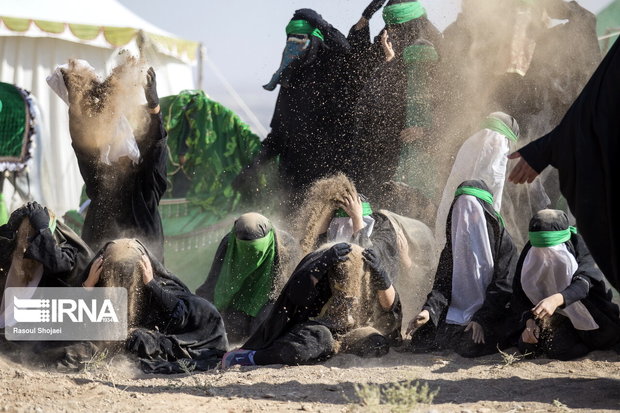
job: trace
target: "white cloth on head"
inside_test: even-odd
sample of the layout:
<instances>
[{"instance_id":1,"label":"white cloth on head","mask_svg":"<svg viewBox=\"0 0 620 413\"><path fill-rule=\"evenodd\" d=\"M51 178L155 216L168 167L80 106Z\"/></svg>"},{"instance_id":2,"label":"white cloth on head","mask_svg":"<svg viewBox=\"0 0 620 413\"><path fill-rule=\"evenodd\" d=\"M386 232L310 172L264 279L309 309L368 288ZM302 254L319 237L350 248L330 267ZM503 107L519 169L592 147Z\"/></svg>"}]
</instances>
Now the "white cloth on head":
<instances>
[{"instance_id":1,"label":"white cloth on head","mask_svg":"<svg viewBox=\"0 0 620 413\"><path fill-rule=\"evenodd\" d=\"M531 247L524 260L521 273L521 284L524 292L533 304L537 304L542 300L554 294L561 292L571 284L573 276L577 270L578 264L574 256L568 250L565 243L550 247ZM580 300L556 311L569 318L575 329L586 331L598 329L598 325L586 307Z\"/></svg>"},{"instance_id":2,"label":"white cloth on head","mask_svg":"<svg viewBox=\"0 0 620 413\"><path fill-rule=\"evenodd\" d=\"M453 267L450 305L446 317L446 324L467 325L474 315L483 305L486 297L486 291L493 278L494 264L487 227L484 209L476 197L469 195L460 195L454 203L451 226L452 242L452 263Z\"/></svg>"},{"instance_id":3,"label":"white cloth on head","mask_svg":"<svg viewBox=\"0 0 620 413\"><path fill-rule=\"evenodd\" d=\"M134 164L138 164L140 157L140 152L131 125L125 116L121 114L116 117L115 131L109 138L107 144L105 142L100 149L100 161L108 165L125 156L132 160ZM47 77L46 80L51 89L69 106L69 101L68 92L61 69L66 70L70 67L67 63L56 67L52 74ZM86 61L81 59L77 59L74 64L91 72L95 73L95 69Z\"/></svg>"},{"instance_id":4,"label":"white cloth on head","mask_svg":"<svg viewBox=\"0 0 620 413\"><path fill-rule=\"evenodd\" d=\"M327 242L350 242L353 235L353 228L352 219L349 217L333 217L327 231ZM368 237L370 237L374 227L375 220L370 216L364 216L363 218L364 226L360 231Z\"/></svg>"},{"instance_id":5,"label":"white cloth on head","mask_svg":"<svg viewBox=\"0 0 620 413\"><path fill-rule=\"evenodd\" d=\"M29 280L22 279L17 275L17 270L13 264L10 266L5 284L5 288L16 287L31 287L28 289L24 289L19 292L23 293L17 298L26 299L30 299L34 293L41 280L44 268L42 264L38 263L34 268L33 274ZM14 309L12 297L5 303L4 296L0 298L0 328L4 328L12 326L16 324L16 320L14 318Z\"/></svg>"},{"instance_id":6,"label":"white cloth on head","mask_svg":"<svg viewBox=\"0 0 620 413\"><path fill-rule=\"evenodd\" d=\"M461 183L468 180L484 180L494 198L494 210L500 211L506 174L507 156L511 149L509 139L500 133L487 129L482 129L467 139L462 145L457 154L449 177L446 183L441 201L438 208L435 226L435 234L438 246L444 246L446 238L446 226L447 218L456 190Z\"/></svg>"}]
</instances>

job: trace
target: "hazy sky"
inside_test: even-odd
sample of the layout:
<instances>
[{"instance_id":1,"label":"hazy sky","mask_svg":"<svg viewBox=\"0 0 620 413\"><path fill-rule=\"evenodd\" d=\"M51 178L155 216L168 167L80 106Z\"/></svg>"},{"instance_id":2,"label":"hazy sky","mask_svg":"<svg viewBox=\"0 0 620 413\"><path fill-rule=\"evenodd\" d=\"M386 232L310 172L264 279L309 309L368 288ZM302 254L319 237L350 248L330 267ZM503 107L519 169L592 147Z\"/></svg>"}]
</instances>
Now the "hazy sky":
<instances>
[{"instance_id":1,"label":"hazy sky","mask_svg":"<svg viewBox=\"0 0 620 413\"><path fill-rule=\"evenodd\" d=\"M268 130L278 89L272 92L264 91L261 86L269 80L279 64L285 40L284 28L296 9L307 7L316 10L329 22L346 35L349 29L359 18L370 0L157 0L118 0L124 5L145 19L161 28L181 37L202 42L207 50L208 57L218 68ZM460 0L429 0L422 1L432 22L442 29L454 20L460 8ZM234 110L245 120L250 121L228 93L213 71L207 66L205 70L205 80L203 87L210 96ZM581 0L581 5L596 13L612 0ZM370 23L374 35L384 25L379 11Z\"/></svg>"}]
</instances>

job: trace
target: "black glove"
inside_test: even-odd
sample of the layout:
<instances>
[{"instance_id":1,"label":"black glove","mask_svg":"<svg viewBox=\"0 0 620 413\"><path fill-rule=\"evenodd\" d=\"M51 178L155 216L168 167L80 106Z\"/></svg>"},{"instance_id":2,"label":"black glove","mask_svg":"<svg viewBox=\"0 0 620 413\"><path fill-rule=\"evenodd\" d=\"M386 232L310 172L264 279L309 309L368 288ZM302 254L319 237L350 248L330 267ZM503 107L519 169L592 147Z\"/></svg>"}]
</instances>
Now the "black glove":
<instances>
[{"instance_id":1,"label":"black glove","mask_svg":"<svg viewBox=\"0 0 620 413\"><path fill-rule=\"evenodd\" d=\"M364 250L362 254L365 262L369 266L371 274L371 281L372 287L376 290L387 290L392 284L391 280L381 262L381 260L373 249L368 248Z\"/></svg>"},{"instance_id":2,"label":"black glove","mask_svg":"<svg viewBox=\"0 0 620 413\"><path fill-rule=\"evenodd\" d=\"M12 212L6 225L10 231L17 231L23 219L28 216L30 211L26 205L25 205Z\"/></svg>"},{"instance_id":3,"label":"black glove","mask_svg":"<svg viewBox=\"0 0 620 413\"><path fill-rule=\"evenodd\" d=\"M368 20L370 20L375 13L381 8L386 1L387 0L372 0L368 6L365 9L362 14L362 16Z\"/></svg>"},{"instance_id":4,"label":"black glove","mask_svg":"<svg viewBox=\"0 0 620 413\"><path fill-rule=\"evenodd\" d=\"M322 253L322 255L315 261L314 266L311 270L312 275L319 280L323 277L329 268L341 262L348 260L348 255L351 251L351 246L347 243L339 243L334 245Z\"/></svg>"},{"instance_id":5,"label":"black glove","mask_svg":"<svg viewBox=\"0 0 620 413\"><path fill-rule=\"evenodd\" d=\"M327 21L322 18L322 16L315 11L311 9L300 9L295 11L293 19L298 20L305 20L313 26L317 28L323 32L327 31L331 26ZM327 33L323 33L324 35Z\"/></svg>"},{"instance_id":6,"label":"black glove","mask_svg":"<svg viewBox=\"0 0 620 413\"><path fill-rule=\"evenodd\" d=\"M32 226L38 232L49 227L50 217L47 208L42 207L41 205L36 202L30 202L26 206L28 210L28 217Z\"/></svg>"},{"instance_id":7,"label":"black glove","mask_svg":"<svg viewBox=\"0 0 620 413\"><path fill-rule=\"evenodd\" d=\"M156 76L154 69L150 67L147 72L146 78L147 82L144 88L148 108L152 109L156 108L159 104L159 98L157 93Z\"/></svg>"}]
</instances>

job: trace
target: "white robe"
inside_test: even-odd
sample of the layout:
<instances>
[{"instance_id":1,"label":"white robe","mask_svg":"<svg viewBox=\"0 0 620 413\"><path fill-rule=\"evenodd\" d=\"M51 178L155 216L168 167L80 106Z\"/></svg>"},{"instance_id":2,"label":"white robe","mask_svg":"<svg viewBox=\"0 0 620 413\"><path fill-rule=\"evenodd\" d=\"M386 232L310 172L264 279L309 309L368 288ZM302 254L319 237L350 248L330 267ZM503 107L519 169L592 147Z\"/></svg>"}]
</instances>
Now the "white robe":
<instances>
[{"instance_id":1,"label":"white robe","mask_svg":"<svg viewBox=\"0 0 620 413\"><path fill-rule=\"evenodd\" d=\"M446 318L446 324L467 325L471 320L473 316L483 305L486 297L486 291L493 278L494 268L494 262L485 218L484 209L476 197L468 195L461 195L454 203L452 214L452 256L453 263L451 299Z\"/></svg>"}]
</instances>

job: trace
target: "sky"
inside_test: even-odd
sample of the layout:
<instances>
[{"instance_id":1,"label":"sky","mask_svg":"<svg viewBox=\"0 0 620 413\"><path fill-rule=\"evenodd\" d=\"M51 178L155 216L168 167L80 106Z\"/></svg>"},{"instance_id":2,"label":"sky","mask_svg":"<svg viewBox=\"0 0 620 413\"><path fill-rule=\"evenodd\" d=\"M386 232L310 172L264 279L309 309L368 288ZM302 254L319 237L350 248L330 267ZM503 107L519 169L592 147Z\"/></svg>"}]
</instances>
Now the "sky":
<instances>
[{"instance_id":1,"label":"sky","mask_svg":"<svg viewBox=\"0 0 620 413\"><path fill-rule=\"evenodd\" d=\"M278 89L272 92L265 91L262 87L270 78L279 65L286 38L284 28L295 10L301 8L311 8L317 11L330 23L346 35L350 27L357 22L369 0L173 0L118 0L125 6L146 20L179 37L201 42L206 49L208 62L205 66L203 88L211 98L222 103L236 112L261 136L262 129L268 131ZM460 0L428 0L422 2L427 10L430 20L442 30L455 19L460 9ZM580 4L596 14L612 0L581 0ZM246 112L225 86L225 82L231 85L256 118ZM374 36L383 26L380 10L371 21L371 31Z\"/></svg>"}]
</instances>

